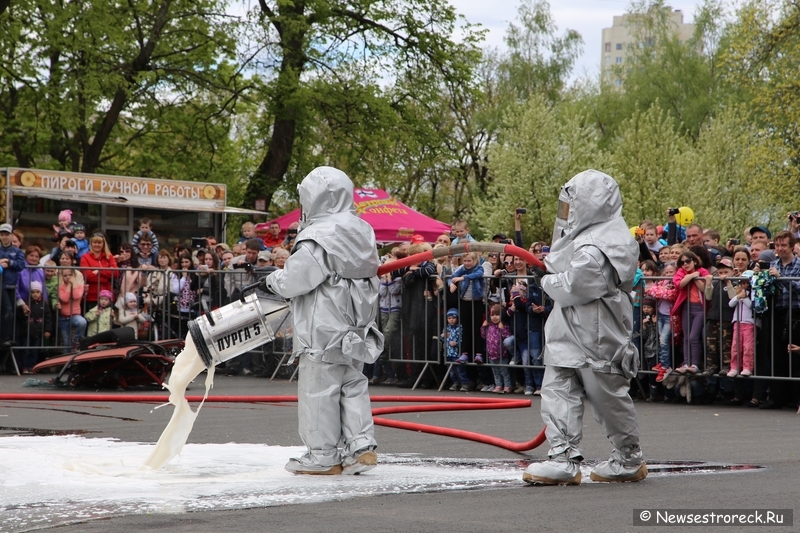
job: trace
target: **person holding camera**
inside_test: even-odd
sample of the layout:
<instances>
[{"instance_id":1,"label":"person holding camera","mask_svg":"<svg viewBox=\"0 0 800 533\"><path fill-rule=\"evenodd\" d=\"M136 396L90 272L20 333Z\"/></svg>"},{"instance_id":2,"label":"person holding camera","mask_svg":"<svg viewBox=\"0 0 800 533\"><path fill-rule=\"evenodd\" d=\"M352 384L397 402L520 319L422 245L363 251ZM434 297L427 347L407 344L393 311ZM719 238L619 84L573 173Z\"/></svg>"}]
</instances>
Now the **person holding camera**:
<instances>
[{"instance_id":1,"label":"person holding camera","mask_svg":"<svg viewBox=\"0 0 800 533\"><path fill-rule=\"evenodd\" d=\"M773 377L790 377L790 368L796 376L800 367L800 361L796 360L797 354L790 354L787 347L800 338L800 278L800 258L794 257L793 250L796 240L793 234L786 229L777 233L774 239L776 259L769 264L768 273L774 277L777 290L772 303L770 321L772 339L775 339L772 348ZM771 382L769 400L758 406L763 409L780 409L793 400L794 386L790 381L776 380ZM771 331L766 322L761 330ZM763 270L760 262L755 271ZM768 338L764 337L764 344L770 343ZM764 368L756 362L757 367Z\"/></svg>"},{"instance_id":2,"label":"person holding camera","mask_svg":"<svg viewBox=\"0 0 800 533\"><path fill-rule=\"evenodd\" d=\"M228 300L224 284L221 278L219 259L215 251L207 251L204 258L204 264L198 265L199 286L198 291L201 300L207 305L209 309L216 309L226 304Z\"/></svg>"},{"instance_id":3,"label":"person holding camera","mask_svg":"<svg viewBox=\"0 0 800 533\"><path fill-rule=\"evenodd\" d=\"M662 236L666 238L668 246L678 243L682 243L687 237L685 228L680 225L677 221L676 216L680 214L680 208L668 208L666 213L668 218L667 224L664 225Z\"/></svg>"},{"instance_id":4,"label":"person holding camera","mask_svg":"<svg viewBox=\"0 0 800 533\"><path fill-rule=\"evenodd\" d=\"M289 225L287 230L287 234L282 243L282 247L287 250L291 250L294 245L296 237L298 232L299 222L294 222Z\"/></svg>"},{"instance_id":5,"label":"person holding camera","mask_svg":"<svg viewBox=\"0 0 800 533\"><path fill-rule=\"evenodd\" d=\"M234 271L229 274L231 291L229 292L231 299L238 298L239 293L243 287L253 283L258 280L253 270L257 264L259 254L263 241L257 238L253 238L245 241L245 254L235 257L231 262L231 266Z\"/></svg>"},{"instance_id":6,"label":"person holding camera","mask_svg":"<svg viewBox=\"0 0 800 533\"><path fill-rule=\"evenodd\" d=\"M787 229L793 234L796 239L800 238L800 211L796 211L787 214L788 222Z\"/></svg>"}]
</instances>

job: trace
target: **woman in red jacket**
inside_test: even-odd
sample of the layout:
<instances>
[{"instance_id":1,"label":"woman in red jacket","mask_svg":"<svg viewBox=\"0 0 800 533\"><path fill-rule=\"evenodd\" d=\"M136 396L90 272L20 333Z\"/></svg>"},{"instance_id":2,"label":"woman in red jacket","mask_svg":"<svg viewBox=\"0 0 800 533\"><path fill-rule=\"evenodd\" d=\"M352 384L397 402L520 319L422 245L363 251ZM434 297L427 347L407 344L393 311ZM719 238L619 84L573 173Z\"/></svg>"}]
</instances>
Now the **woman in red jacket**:
<instances>
[{"instance_id":1,"label":"woman in red jacket","mask_svg":"<svg viewBox=\"0 0 800 533\"><path fill-rule=\"evenodd\" d=\"M113 291L112 283L117 271L107 269L117 269L118 266L108 247L105 237L102 233L96 232L91 237L89 251L82 256L80 264L88 288L85 305L87 310L96 306L100 291L105 290Z\"/></svg>"}]
</instances>

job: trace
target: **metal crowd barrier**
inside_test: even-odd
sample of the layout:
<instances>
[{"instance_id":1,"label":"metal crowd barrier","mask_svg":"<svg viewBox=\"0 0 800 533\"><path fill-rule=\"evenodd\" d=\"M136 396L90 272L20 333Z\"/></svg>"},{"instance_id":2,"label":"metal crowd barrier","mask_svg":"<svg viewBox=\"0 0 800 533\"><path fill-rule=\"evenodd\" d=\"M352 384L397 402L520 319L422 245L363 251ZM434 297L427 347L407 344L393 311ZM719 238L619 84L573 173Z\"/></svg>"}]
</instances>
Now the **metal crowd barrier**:
<instances>
[{"instance_id":1,"label":"metal crowd barrier","mask_svg":"<svg viewBox=\"0 0 800 533\"><path fill-rule=\"evenodd\" d=\"M449 283L452 276L444 276L438 288L434 288L437 276L432 276L427 283L428 294L410 294L405 288L402 294L404 312L399 313L401 317L398 330L395 335L387 336L386 340L389 356L383 360L392 365L395 376L401 381L408 381L412 389L419 386L427 372L438 384L438 389L442 390L447 382L450 371L455 365L463 365L469 369L471 385L478 381L484 383L495 380L491 375L492 367L506 367L512 372L512 383L516 386L523 383L525 370L534 370L543 374L543 364L495 363L489 361L485 347L485 341L481 336L480 327L484 319L488 319L490 307L495 304L485 297L472 300L461 299L458 291L450 294ZM458 353L468 353L469 363L460 363L445 360L446 351L442 336L446 323L445 314L449 308L458 309L459 321L464 331ZM502 301L507 296L506 291L498 291L497 288L508 288L518 279L525 279L529 284L534 282L531 276L506 275L502 278L484 277L485 287ZM514 339L511 345L514 352L518 351L517 340L521 337L528 338L528 330L515 332L513 323L508 326ZM483 364L474 363L474 354L482 354ZM407 307L407 298L418 304L412 310ZM412 317L413 324L408 324L404 317ZM522 370L517 377L517 369Z\"/></svg>"},{"instance_id":2,"label":"metal crowd barrier","mask_svg":"<svg viewBox=\"0 0 800 533\"><path fill-rule=\"evenodd\" d=\"M413 387L417 387L426 373L438 381L440 389L445 385L449 371L456 363L446 360L441 335L446 324L445 315L448 308L456 307L465 332L458 353L469 352L468 368L472 379L489 378L487 372L493 367L507 367L511 370L524 369L544 370L541 364L517 365L489 362L479 328L492 303L485 298L469 301L451 294L448 287L451 276L446 276L437 288L435 277L427 281L429 295L403 292L402 299L416 302L415 307L402 313L396 332L387 336L386 354L378 364L384 372L388 363L396 377L413 381ZM187 322L202 312L199 300L206 299L212 308L226 303L236 296L238 290L257 279L259 272L240 269L208 271L192 270L187 278L194 279L195 301L184 307L174 287L185 274L181 271L140 268L136 269L95 269L112 272L112 282L95 281L93 294L110 287L114 296L113 306L125 292L135 292L139 309L147 303L148 320L138 323L137 334L149 340L185 338ZM49 305L51 316L49 336L33 327L22 311L32 303L29 291L25 300L17 301L17 292L4 289L0 294L0 306L4 311L0 327L4 343L0 344L0 371L13 367L18 374L22 369L17 362L31 351L38 361L76 349L74 342L85 338L84 325L72 315L62 316ZM800 381L800 348L790 353L789 345L800 345L800 298L792 282L800 283L800 278L783 278L776 283L778 288L787 287L786 308L778 308L778 295L768 297L768 309L754 338L754 375L743 379ZM260 353L245 354L237 364L252 366L261 373L272 371L271 376L295 374L296 367L286 364L291 352L291 331L281 341L268 343ZM709 320L704 316L700 376L712 377L706 371L713 367L723 369L726 365L724 348L716 357L708 351L710 342L726 347L725 331L721 328L709 337ZM52 267L27 266L29 279L42 278L47 293L47 282L69 267ZM502 278L484 278L485 286L492 289L489 294L505 294L495 289L512 284L518 277L509 275ZM683 361L683 347L669 342L671 368L678 368ZM642 375L655 374L644 350L640 349L640 367ZM80 301L81 316L84 320L94 303L87 301L88 284ZM644 323L639 313L634 341L639 342ZM483 365L475 364L473 358L476 353L484 354ZM721 292L719 305L728 305L726 293ZM646 285L664 279L656 277L643 280ZM510 331L516 340L528 332ZM670 321L669 336L674 337L673 323ZM74 267L75 271L83 273L89 269ZM524 276L528 283L534 283L533 278ZM644 287L637 296L642 301ZM737 282L744 278L729 278ZM9 313L9 298L13 304ZM53 294L45 297L51 302Z\"/></svg>"},{"instance_id":3,"label":"metal crowd barrier","mask_svg":"<svg viewBox=\"0 0 800 533\"><path fill-rule=\"evenodd\" d=\"M800 295L796 294L792 283L800 283L800 278L787 278L775 282L775 293L767 297L767 309L765 313L756 316L760 324L753 336L754 366L752 378L764 380L787 380L800 381L800 349L791 354L788 345L800 344ZM730 339L725 338L726 333L731 333L732 329L726 331L721 321L716 324L708 319L708 305L703 310L703 331L701 335L701 343L702 355L699 375L707 377L723 377L719 371L730 368ZM683 343L679 345L675 342L674 321L670 320L669 337L671 366L673 370L681 366L685 361ZM645 374L654 374L644 352L640 349L640 371ZM778 307L779 294L782 286L788 287L787 308L783 309ZM719 291L718 306L729 306L729 300L725 291ZM645 286L669 278L653 277L644 279ZM643 328L643 318L640 314L638 324L639 336ZM717 354L710 353L711 343L720 348ZM745 279L741 277L728 277L734 284ZM692 332L686 331L684 323L680 335L684 337ZM737 370L742 371L742 358L740 356ZM643 303L641 286L637 295ZM714 277L713 283L721 283L720 278ZM736 379L745 379L740 374ZM658 340L662 340L661 331Z\"/></svg>"},{"instance_id":4,"label":"metal crowd barrier","mask_svg":"<svg viewBox=\"0 0 800 533\"><path fill-rule=\"evenodd\" d=\"M114 314L111 327L133 326L138 338L148 340L182 339L186 337L188 321L203 313L200 302L204 299L211 309L224 305L237 296L242 287L256 281L261 274L258 269L202 270L183 271L146 268L102 268L96 269L62 266L51 267L26 266L25 280L42 281L45 313L50 315L49 324L36 320L23 312L34 304L28 287L22 291L26 298L19 298L17 290L0 292L0 306L5 306L11 298L12 311L4 315L0 327L4 341L8 336L9 341L0 345L0 371L12 368L19 375L37 362L85 347L90 312L95 308L97 295L104 289L112 292L111 306ZM274 369L271 378L281 373L281 363L275 364L274 358L283 359L291 352L291 338L289 334L263 346L259 352L245 354L242 361L265 373ZM72 270L84 276L84 289L80 298L71 297L65 301L65 308L77 303L81 313L64 313L53 306L59 292L46 289L51 282L57 284L64 270ZM126 293L134 293L140 318L130 321L132 314L120 309ZM192 300L180 297L181 278L189 280L189 290L192 294ZM86 274L93 269L96 280L87 282ZM97 276L101 272L110 272L111 276ZM91 292L92 302L87 298Z\"/></svg>"}]
</instances>

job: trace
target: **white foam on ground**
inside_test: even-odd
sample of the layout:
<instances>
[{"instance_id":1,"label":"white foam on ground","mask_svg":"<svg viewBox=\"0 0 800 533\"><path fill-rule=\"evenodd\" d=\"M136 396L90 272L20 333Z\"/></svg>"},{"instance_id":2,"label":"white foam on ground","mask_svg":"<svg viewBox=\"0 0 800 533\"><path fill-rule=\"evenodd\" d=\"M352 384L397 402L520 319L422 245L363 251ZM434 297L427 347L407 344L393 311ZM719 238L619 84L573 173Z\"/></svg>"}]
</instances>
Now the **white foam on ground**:
<instances>
[{"instance_id":1,"label":"white foam on ground","mask_svg":"<svg viewBox=\"0 0 800 533\"><path fill-rule=\"evenodd\" d=\"M283 470L287 459L303 454L305 448L230 443L224 444L186 444L178 458L157 472L139 468L154 446L150 444L122 442L111 439L90 439L75 436L21 437L0 437L0 532L23 531L83 520L119 515L153 513L175 513L331 501L382 494L485 488L522 485L521 475L524 468L516 464L485 460L425 459L415 456L379 454L379 467L359 476L298 476Z\"/></svg>"}]
</instances>

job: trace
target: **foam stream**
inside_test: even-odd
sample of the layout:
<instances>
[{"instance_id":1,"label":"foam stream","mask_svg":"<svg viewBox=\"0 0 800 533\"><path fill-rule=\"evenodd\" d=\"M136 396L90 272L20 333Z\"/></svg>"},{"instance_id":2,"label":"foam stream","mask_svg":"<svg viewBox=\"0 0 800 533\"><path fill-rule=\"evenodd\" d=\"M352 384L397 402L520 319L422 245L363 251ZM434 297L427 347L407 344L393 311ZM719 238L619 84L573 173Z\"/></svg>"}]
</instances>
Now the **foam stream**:
<instances>
[{"instance_id":1,"label":"foam stream","mask_svg":"<svg viewBox=\"0 0 800 533\"><path fill-rule=\"evenodd\" d=\"M164 386L170 391L169 402L175 406L172 417L161 435L155 447L142 464L143 468L148 468L154 470L160 469L181 452L192 430L194 423L203 403L198 406L197 410L193 412L185 396L186 388L205 368L193 342L191 335L186 335L184 349L176 358L169 380ZM213 386L213 380L215 367L211 366L208 370L203 401L207 398L209 391Z\"/></svg>"}]
</instances>

